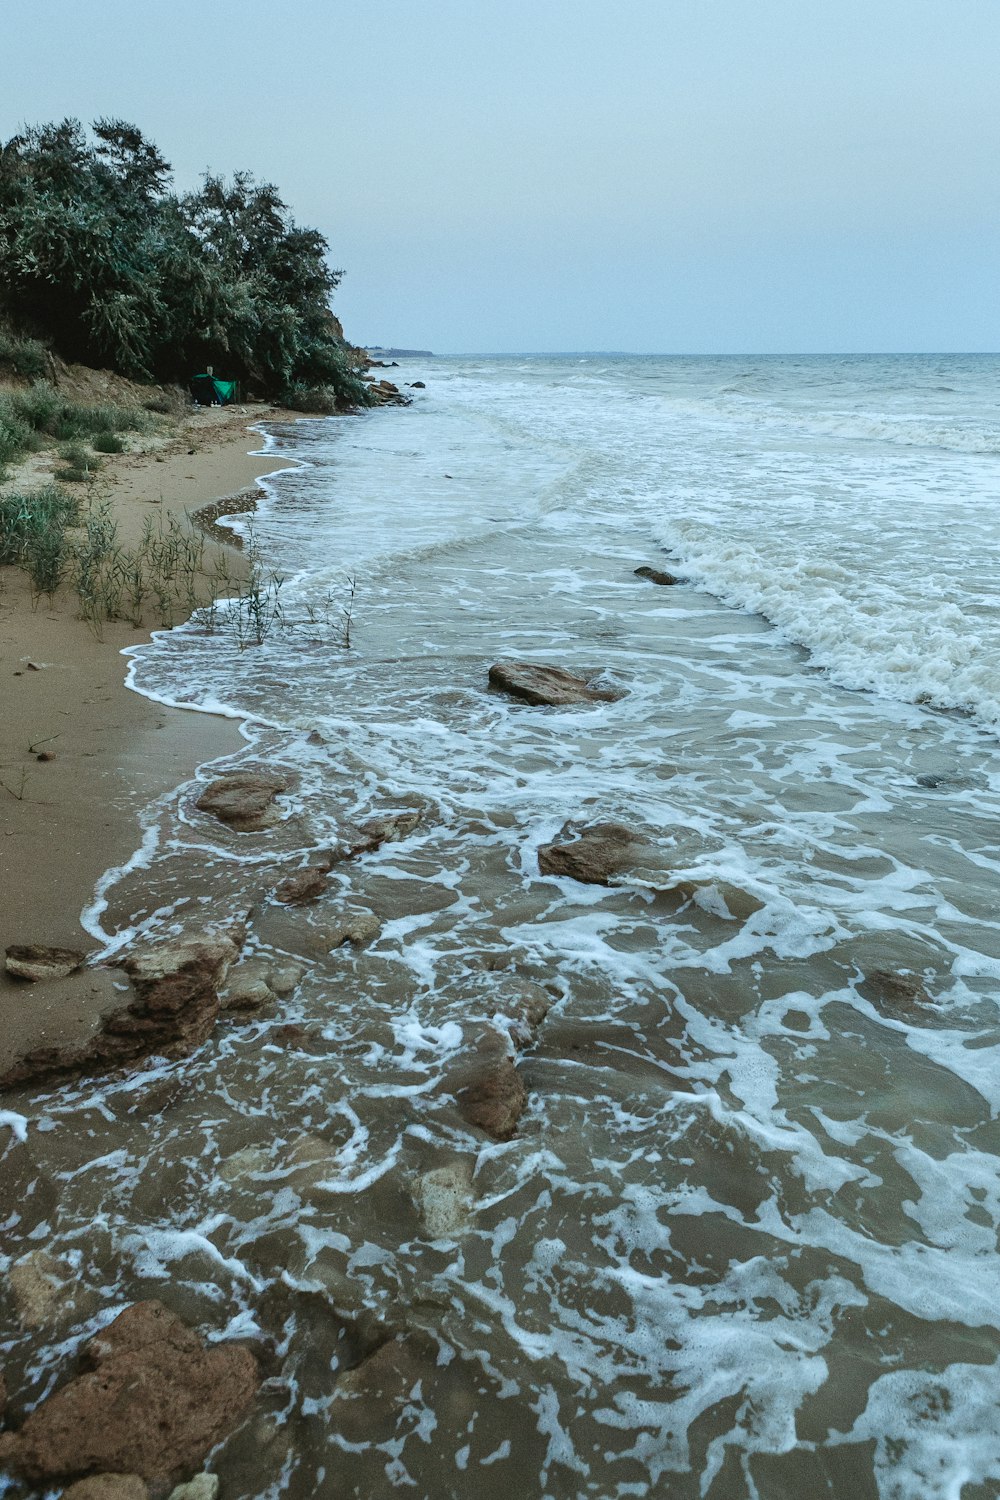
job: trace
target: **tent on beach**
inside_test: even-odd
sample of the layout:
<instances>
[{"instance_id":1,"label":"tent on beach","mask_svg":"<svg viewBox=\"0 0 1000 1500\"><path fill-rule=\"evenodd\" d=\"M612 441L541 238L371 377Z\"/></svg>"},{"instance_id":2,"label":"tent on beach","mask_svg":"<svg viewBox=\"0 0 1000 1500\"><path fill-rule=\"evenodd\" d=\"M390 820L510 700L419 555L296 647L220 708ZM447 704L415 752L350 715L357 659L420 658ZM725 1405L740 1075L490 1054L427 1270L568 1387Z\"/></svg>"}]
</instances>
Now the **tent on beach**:
<instances>
[{"instance_id":1,"label":"tent on beach","mask_svg":"<svg viewBox=\"0 0 1000 1500\"><path fill-rule=\"evenodd\" d=\"M219 379L209 373L194 375L190 382L190 389L193 400L200 405L231 404L238 400L238 382Z\"/></svg>"}]
</instances>

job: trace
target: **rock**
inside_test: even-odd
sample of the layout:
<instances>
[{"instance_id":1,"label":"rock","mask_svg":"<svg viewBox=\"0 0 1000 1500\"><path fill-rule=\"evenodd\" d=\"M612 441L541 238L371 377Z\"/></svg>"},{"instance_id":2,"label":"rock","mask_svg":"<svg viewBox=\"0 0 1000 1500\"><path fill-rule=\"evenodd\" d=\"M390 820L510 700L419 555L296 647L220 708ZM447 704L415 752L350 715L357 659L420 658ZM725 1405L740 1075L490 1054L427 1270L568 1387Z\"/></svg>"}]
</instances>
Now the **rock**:
<instances>
[{"instance_id":1,"label":"rock","mask_svg":"<svg viewBox=\"0 0 1000 1500\"><path fill-rule=\"evenodd\" d=\"M280 812L273 803L277 795L288 788L289 780L280 774L258 771L231 772L211 782L200 795L195 804L199 810L210 813L236 832L259 831L272 825L280 819Z\"/></svg>"},{"instance_id":2,"label":"rock","mask_svg":"<svg viewBox=\"0 0 1000 1500\"><path fill-rule=\"evenodd\" d=\"M449 1238L467 1225L469 1213L473 1203L472 1183L473 1166L470 1160L463 1159L453 1164L443 1166L424 1173L419 1180L416 1197L429 1237L433 1239Z\"/></svg>"},{"instance_id":3,"label":"rock","mask_svg":"<svg viewBox=\"0 0 1000 1500\"><path fill-rule=\"evenodd\" d=\"M381 1345L360 1364L340 1375L327 1411L334 1428L349 1441L366 1442L385 1440L394 1424L397 1410L408 1398L412 1389L434 1369L435 1359L430 1351L423 1359L407 1339L397 1337Z\"/></svg>"},{"instance_id":4,"label":"rock","mask_svg":"<svg viewBox=\"0 0 1000 1500\"><path fill-rule=\"evenodd\" d=\"M515 698L533 705L561 706L589 702L615 702L624 695L621 691L591 686L588 680L574 675L560 668L525 662L499 662L489 668L489 682L491 686Z\"/></svg>"},{"instance_id":5,"label":"rock","mask_svg":"<svg viewBox=\"0 0 1000 1500\"><path fill-rule=\"evenodd\" d=\"M624 825L610 821L576 827L566 824L558 840L538 849L539 870L542 874L569 877L584 883L608 884L632 863L636 850L649 842L643 836ZM574 836L563 842L568 832Z\"/></svg>"},{"instance_id":6,"label":"rock","mask_svg":"<svg viewBox=\"0 0 1000 1500\"><path fill-rule=\"evenodd\" d=\"M6 947L5 970L14 978L29 982L43 982L67 977L81 967L85 959L85 954L79 950L35 945L13 945Z\"/></svg>"},{"instance_id":7,"label":"rock","mask_svg":"<svg viewBox=\"0 0 1000 1500\"><path fill-rule=\"evenodd\" d=\"M225 1158L218 1166L218 1175L224 1181L236 1184L253 1175L269 1172L273 1166L271 1154L262 1146L247 1146Z\"/></svg>"},{"instance_id":8,"label":"rock","mask_svg":"<svg viewBox=\"0 0 1000 1500\"><path fill-rule=\"evenodd\" d=\"M316 900L326 889L328 885L327 875L321 868L308 866L283 879L273 891L273 898L283 904L302 904Z\"/></svg>"},{"instance_id":9,"label":"rock","mask_svg":"<svg viewBox=\"0 0 1000 1500\"><path fill-rule=\"evenodd\" d=\"M53 1324L68 1311L73 1299L75 1274L71 1266L42 1248L26 1253L11 1265L6 1278L20 1325L25 1328L35 1328Z\"/></svg>"},{"instance_id":10,"label":"rock","mask_svg":"<svg viewBox=\"0 0 1000 1500\"><path fill-rule=\"evenodd\" d=\"M221 1483L217 1475L204 1472L197 1475L186 1483L176 1486L171 1492L167 1500L217 1500Z\"/></svg>"},{"instance_id":11,"label":"rock","mask_svg":"<svg viewBox=\"0 0 1000 1500\"><path fill-rule=\"evenodd\" d=\"M267 975L267 982L274 994L280 998L286 998L294 992L300 982L305 971L301 965L289 962L282 962L272 966Z\"/></svg>"},{"instance_id":12,"label":"rock","mask_svg":"<svg viewBox=\"0 0 1000 1500\"><path fill-rule=\"evenodd\" d=\"M91 1473L136 1475L160 1487L199 1467L206 1454L248 1410L259 1383L257 1362L248 1348L234 1344L216 1344L206 1349L199 1337L157 1301L132 1304L86 1348L85 1370L44 1400L26 1419L18 1433L4 1437L2 1458L23 1478L38 1485Z\"/></svg>"},{"instance_id":13,"label":"rock","mask_svg":"<svg viewBox=\"0 0 1000 1500\"><path fill-rule=\"evenodd\" d=\"M255 1012L276 1001L276 994L267 981L268 965L264 962L252 960L235 964L229 972L225 988L220 997L221 1008L226 1011Z\"/></svg>"},{"instance_id":14,"label":"rock","mask_svg":"<svg viewBox=\"0 0 1000 1500\"><path fill-rule=\"evenodd\" d=\"M236 941L243 942L242 928L231 935L218 932L138 946L116 963L132 981L133 999L104 1016L98 1033L82 1047L47 1047L26 1054L0 1080L0 1087L21 1086L41 1080L105 1072L134 1065L151 1054L174 1058L187 1055L206 1039L216 1023L220 1006L218 991L239 951Z\"/></svg>"},{"instance_id":15,"label":"rock","mask_svg":"<svg viewBox=\"0 0 1000 1500\"><path fill-rule=\"evenodd\" d=\"M523 981L516 992L497 1000L488 1014L505 1020L510 1023L505 1027L515 1047L522 1050L534 1044L540 1028L553 1004L553 999L541 986L529 981Z\"/></svg>"},{"instance_id":16,"label":"rock","mask_svg":"<svg viewBox=\"0 0 1000 1500\"><path fill-rule=\"evenodd\" d=\"M400 841L409 836L422 821L422 810L411 808L374 817L359 825L359 831L365 841L362 852L369 852L380 847L382 844Z\"/></svg>"},{"instance_id":17,"label":"rock","mask_svg":"<svg viewBox=\"0 0 1000 1500\"><path fill-rule=\"evenodd\" d=\"M931 999L920 980L913 975L886 970L873 970L859 986L859 992L881 1011L895 1012L911 1010L914 1005L931 1004Z\"/></svg>"},{"instance_id":18,"label":"rock","mask_svg":"<svg viewBox=\"0 0 1000 1500\"><path fill-rule=\"evenodd\" d=\"M648 580L655 584L666 586L678 584L683 580L668 572L645 565L634 569L635 575Z\"/></svg>"},{"instance_id":19,"label":"rock","mask_svg":"<svg viewBox=\"0 0 1000 1500\"><path fill-rule=\"evenodd\" d=\"M321 939L328 953L347 943L357 946L364 946L377 938L381 931L381 925L374 913L366 911L346 915L344 919L338 923L325 925L321 931Z\"/></svg>"},{"instance_id":20,"label":"rock","mask_svg":"<svg viewBox=\"0 0 1000 1500\"><path fill-rule=\"evenodd\" d=\"M269 1040L283 1047L308 1048L310 1043L322 1041L322 1032L315 1028L308 1028L298 1024L290 1023L275 1027L269 1034Z\"/></svg>"},{"instance_id":21,"label":"rock","mask_svg":"<svg viewBox=\"0 0 1000 1500\"><path fill-rule=\"evenodd\" d=\"M477 1039L470 1054L460 1059L449 1072L444 1085L446 1091L454 1096L463 1119L497 1141L511 1139L527 1104L526 1090L507 1049L507 1041L496 1031L490 1028Z\"/></svg>"},{"instance_id":22,"label":"rock","mask_svg":"<svg viewBox=\"0 0 1000 1500\"><path fill-rule=\"evenodd\" d=\"M149 1490L144 1480L138 1474L114 1473L102 1473L77 1481L64 1490L60 1500L148 1500Z\"/></svg>"},{"instance_id":23,"label":"rock","mask_svg":"<svg viewBox=\"0 0 1000 1500\"><path fill-rule=\"evenodd\" d=\"M8 1394L6 1379L1 1371L0 1374L0 1422L3 1419L6 1409Z\"/></svg>"},{"instance_id":24,"label":"rock","mask_svg":"<svg viewBox=\"0 0 1000 1500\"><path fill-rule=\"evenodd\" d=\"M419 381L410 382L411 388L416 389L425 389L426 387L425 382L417 380Z\"/></svg>"}]
</instances>

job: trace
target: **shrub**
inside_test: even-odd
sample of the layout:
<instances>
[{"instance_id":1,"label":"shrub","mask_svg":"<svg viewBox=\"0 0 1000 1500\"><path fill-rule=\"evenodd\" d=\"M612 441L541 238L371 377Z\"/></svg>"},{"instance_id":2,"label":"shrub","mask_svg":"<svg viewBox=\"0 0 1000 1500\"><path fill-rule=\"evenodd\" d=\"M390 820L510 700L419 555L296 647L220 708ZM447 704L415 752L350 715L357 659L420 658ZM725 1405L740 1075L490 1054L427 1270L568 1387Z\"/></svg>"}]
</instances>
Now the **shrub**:
<instances>
[{"instance_id":1,"label":"shrub","mask_svg":"<svg viewBox=\"0 0 1000 1500\"><path fill-rule=\"evenodd\" d=\"M31 553L44 548L46 534L55 532L61 535L78 520L79 504L76 498L52 485L42 490L30 493L14 493L0 496L0 565L22 565Z\"/></svg>"},{"instance_id":2,"label":"shrub","mask_svg":"<svg viewBox=\"0 0 1000 1500\"><path fill-rule=\"evenodd\" d=\"M121 438L111 431L104 431L96 433L92 440L92 446L95 451L108 454L117 454L125 451L125 444Z\"/></svg>"},{"instance_id":3,"label":"shrub","mask_svg":"<svg viewBox=\"0 0 1000 1500\"><path fill-rule=\"evenodd\" d=\"M21 339L0 330L0 370L6 369L23 378L33 379L42 377L47 373L49 360L47 350L42 343L34 339Z\"/></svg>"},{"instance_id":4,"label":"shrub","mask_svg":"<svg viewBox=\"0 0 1000 1500\"><path fill-rule=\"evenodd\" d=\"M275 187L240 172L230 181L207 174L199 191L179 196L168 190L172 171L160 152L135 126L120 120L96 120L89 135L77 120L29 128L0 146L0 302L43 331L67 357L110 367L134 378L176 381L211 363L249 388L279 399L299 387L330 387L334 406L365 404L368 396L328 303L342 273L330 269L323 235L295 223Z\"/></svg>"}]
</instances>

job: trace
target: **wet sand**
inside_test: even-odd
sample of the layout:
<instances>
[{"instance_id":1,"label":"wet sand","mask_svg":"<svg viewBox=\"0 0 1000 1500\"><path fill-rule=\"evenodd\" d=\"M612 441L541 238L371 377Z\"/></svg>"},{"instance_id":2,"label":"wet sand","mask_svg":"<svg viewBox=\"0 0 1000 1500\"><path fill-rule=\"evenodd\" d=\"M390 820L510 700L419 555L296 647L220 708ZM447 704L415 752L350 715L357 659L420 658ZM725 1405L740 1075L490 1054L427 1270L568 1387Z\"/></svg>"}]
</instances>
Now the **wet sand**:
<instances>
[{"instance_id":1,"label":"wet sand","mask_svg":"<svg viewBox=\"0 0 1000 1500\"><path fill-rule=\"evenodd\" d=\"M241 742L235 721L200 713L165 708L126 689L124 648L149 638L149 630L115 622L104 625L99 640L79 616L75 594L33 602L23 573L0 568L0 945L37 944L93 949L96 945L79 921L102 873L131 856L140 839L138 818L144 804L191 775L199 763L235 750ZM124 545L138 541L146 515L190 513L220 498L246 492L249 506L257 478L283 465L277 458L250 455L263 440L248 428L252 422L283 420L288 415L265 406L194 413L173 437L149 450L110 460L94 488L110 500ZM104 992L82 983L59 987L26 985L0 974L0 1071L16 1056L39 1045L70 1042L90 1031ZM239 572L240 554L228 547L230 570Z\"/></svg>"}]
</instances>

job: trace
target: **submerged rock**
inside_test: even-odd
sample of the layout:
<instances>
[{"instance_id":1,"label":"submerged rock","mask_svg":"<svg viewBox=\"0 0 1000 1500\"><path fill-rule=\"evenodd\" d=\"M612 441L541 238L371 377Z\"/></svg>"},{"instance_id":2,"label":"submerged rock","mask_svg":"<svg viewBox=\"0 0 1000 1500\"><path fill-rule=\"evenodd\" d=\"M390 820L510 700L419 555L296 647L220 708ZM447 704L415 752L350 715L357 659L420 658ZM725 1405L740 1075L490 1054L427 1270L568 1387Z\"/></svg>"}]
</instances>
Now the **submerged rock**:
<instances>
[{"instance_id":1,"label":"submerged rock","mask_svg":"<svg viewBox=\"0 0 1000 1500\"><path fill-rule=\"evenodd\" d=\"M14 978L33 983L65 978L81 967L85 959L85 954L78 950L37 945L12 945L7 947L5 957L5 970Z\"/></svg>"},{"instance_id":2,"label":"submerged rock","mask_svg":"<svg viewBox=\"0 0 1000 1500\"><path fill-rule=\"evenodd\" d=\"M249 1348L232 1343L205 1347L198 1335L156 1300L131 1305L85 1349L85 1370L44 1400L26 1419L19 1432L0 1437L0 1460L29 1482L48 1483L81 1475L137 1475L159 1487L192 1471L248 1410L259 1383L257 1363Z\"/></svg>"},{"instance_id":3,"label":"submerged rock","mask_svg":"<svg viewBox=\"0 0 1000 1500\"><path fill-rule=\"evenodd\" d=\"M878 1009L888 1013L911 1010L914 1005L931 1004L931 999L922 982L914 975L887 970L872 970L859 986L859 992Z\"/></svg>"},{"instance_id":4,"label":"submerged rock","mask_svg":"<svg viewBox=\"0 0 1000 1500\"><path fill-rule=\"evenodd\" d=\"M383 844L401 841L410 835L422 821L422 810L409 808L376 816L360 824L359 831L364 838L363 852L370 852L378 848Z\"/></svg>"},{"instance_id":5,"label":"submerged rock","mask_svg":"<svg viewBox=\"0 0 1000 1500\"><path fill-rule=\"evenodd\" d=\"M381 924L375 914L369 911L347 913L340 921L326 924L320 929L319 937L328 953L348 943L354 946L364 946L373 941L381 934Z\"/></svg>"},{"instance_id":6,"label":"submerged rock","mask_svg":"<svg viewBox=\"0 0 1000 1500\"><path fill-rule=\"evenodd\" d=\"M171 1492L167 1500L217 1500L220 1487L218 1475L204 1472L195 1476L186 1483L176 1486Z\"/></svg>"},{"instance_id":7,"label":"submerged rock","mask_svg":"<svg viewBox=\"0 0 1000 1500\"><path fill-rule=\"evenodd\" d=\"M276 1001L276 994L267 981L267 966L251 962L236 964L229 974L226 986L220 997L220 1006L226 1012L255 1013Z\"/></svg>"},{"instance_id":8,"label":"submerged rock","mask_svg":"<svg viewBox=\"0 0 1000 1500\"><path fill-rule=\"evenodd\" d=\"M137 1474L113 1473L102 1473L79 1480L63 1491L61 1500L148 1500L149 1490L144 1480Z\"/></svg>"},{"instance_id":9,"label":"submerged rock","mask_svg":"<svg viewBox=\"0 0 1000 1500\"><path fill-rule=\"evenodd\" d=\"M477 1038L470 1051L459 1058L447 1074L444 1087L455 1099L463 1119L497 1141L508 1140L514 1135L527 1104L527 1093L508 1049L507 1039L491 1028Z\"/></svg>"},{"instance_id":10,"label":"submerged rock","mask_svg":"<svg viewBox=\"0 0 1000 1500\"><path fill-rule=\"evenodd\" d=\"M275 900L283 904L304 904L318 899L328 887L328 878L323 869L313 866L307 866L282 880L275 888L273 894Z\"/></svg>"},{"instance_id":11,"label":"submerged rock","mask_svg":"<svg viewBox=\"0 0 1000 1500\"><path fill-rule=\"evenodd\" d=\"M200 795L195 804L198 809L211 814L236 832L260 831L280 820L280 811L274 804L277 795L289 787L289 779L281 774L261 771L230 772L211 782Z\"/></svg>"},{"instance_id":12,"label":"submerged rock","mask_svg":"<svg viewBox=\"0 0 1000 1500\"><path fill-rule=\"evenodd\" d=\"M488 669L490 686L526 703L538 706L560 706L589 702L607 702L616 701L625 695L621 690L592 686L589 680L570 673L562 668L533 663L512 661L496 663Z\"/></svg>"},{"instance_id":13,"label":"submerged rock","mask_svg":"<svg viewBox=\"0 0 1000 1500\"><path fill-rule=\"evenodd\" d=\"M676 576L668 572L646 565L634 568L634 575L646 579L657 585L666 586L675 585L683 581Z\"/></svg>"},{"instance_id":14,"label":"submerged rock","mask_svg":"<svg viewBox=\"0 0 1000 1500\"><path fill-rule=\"evenodd\" d=\"M33 1328L52 1325L70 1310L74 1299L75 1273L69 1264L43 1249L38 1249L27 1253L14 1262L7 1273L6 1282L13 1301L18 1320L23 1328Z\"/></svg>"},{"instance_id":15,"label":"submerged rock","mask_svg":"<svg viewBox=\"0 0 1000 1500\"><path fill-rule=\"evenodd\" d=\"M421 1348L416 1340L398 1336L384 1343L359 1364L339 1376L328 1411L332 1424L348 1441L382 1441L394 1425L398 1408L409 1399L410 1393L421 1380L425 1381L436 1365L436 1350Z\"/></svg>"},{"instance_id":16,"label":"submerged rock","mask_svg":"<svg viewBox=\"0 0 1000 1500\"><path fill-rule=\"evenodd\" d=\"M469 1215L474 1200L472 1189L473 1163L467 1159L462 1159L452 1164L441 1166L422 1175L418 1182L416 1198L429 1237L433 1239L447 1238L467 1227Z\"/></svg>"},{"instance_id":17,"label":"submerged rock","mask_svg":"<svg viewBox=\"0 0 1000 1500\"><path fill-rule=\"evenodd\" d=\"M542 874L569 877L584 883L607 885L633 863L637 851L649 842L644 836L623 824L610 821L587 825L565 825L558 840L538 849L539 870Z\"/></svg>"},{"instance_id":18,"label":"submerged rock","mask_svg":"<svg viewBox=\"0 0 1000 1500\"><path fill-rule=\"evenodd\" d=\"M496 1000L487 1013L507 1023L506 1029L515 1047L519 1050L532 1046L536 1042L539 1031L554 1002L552 996L539 985L529 981L521 981L516 989Z\"/></svg>"}]
</instances>

